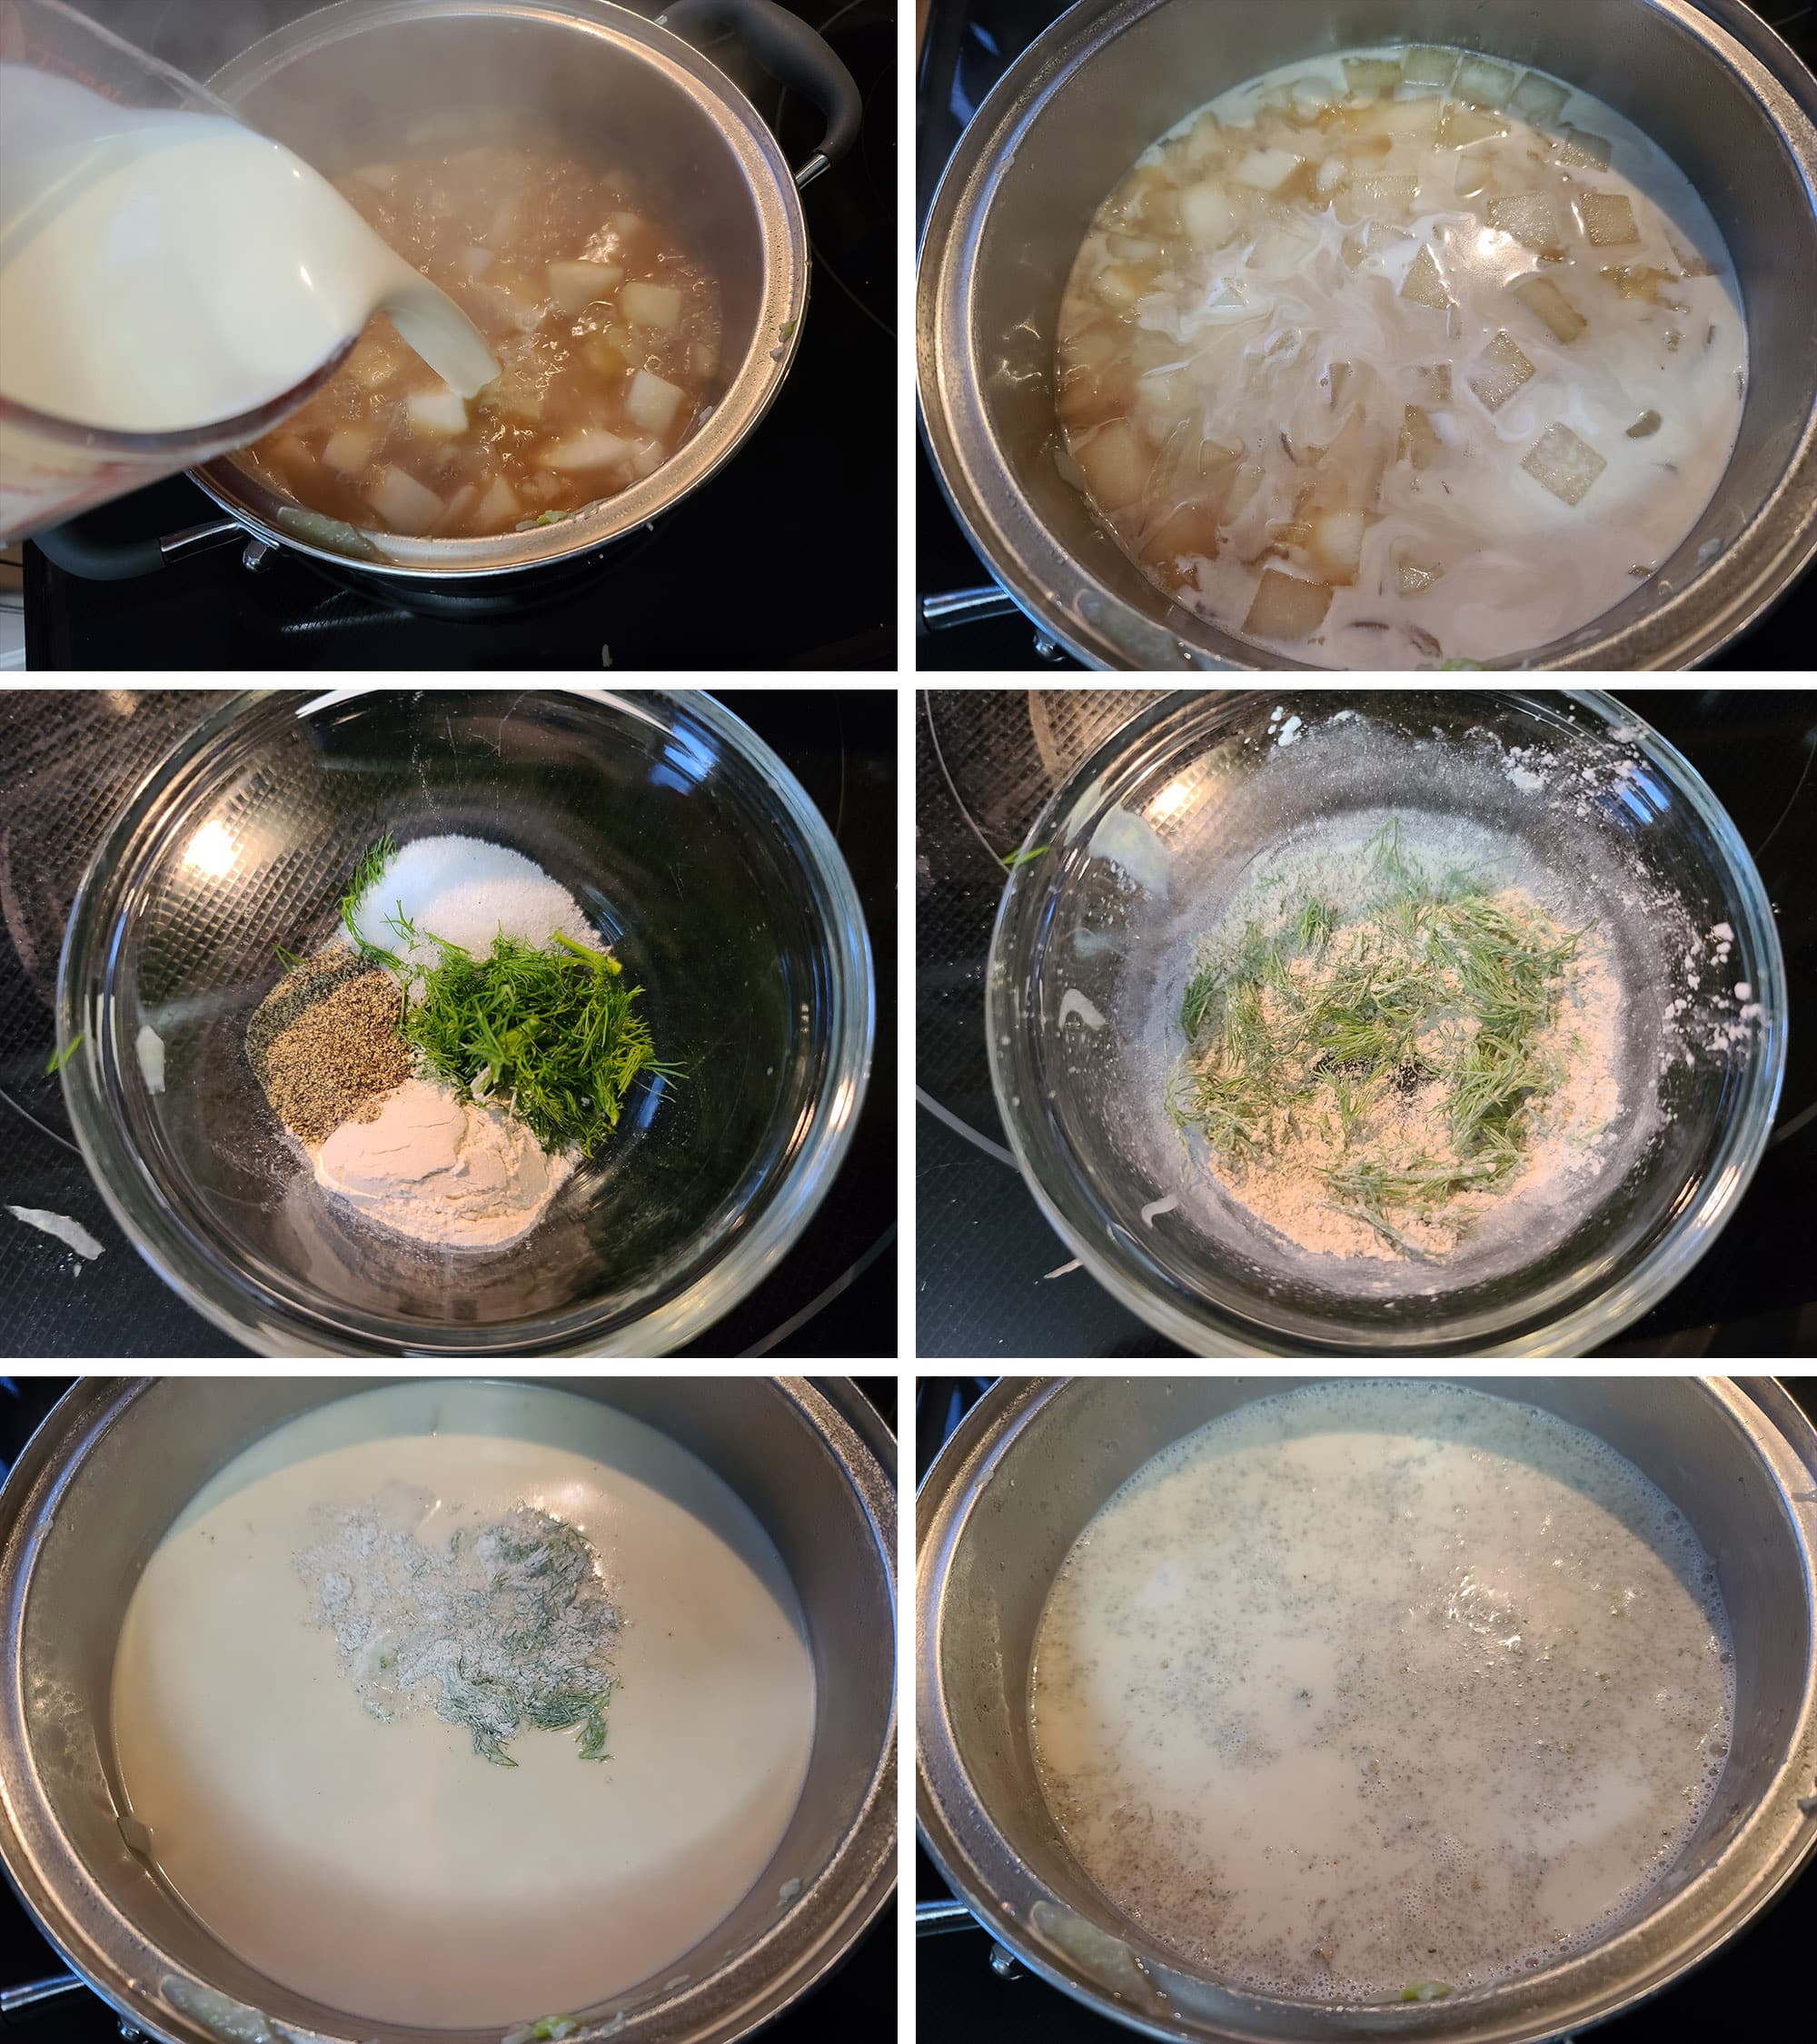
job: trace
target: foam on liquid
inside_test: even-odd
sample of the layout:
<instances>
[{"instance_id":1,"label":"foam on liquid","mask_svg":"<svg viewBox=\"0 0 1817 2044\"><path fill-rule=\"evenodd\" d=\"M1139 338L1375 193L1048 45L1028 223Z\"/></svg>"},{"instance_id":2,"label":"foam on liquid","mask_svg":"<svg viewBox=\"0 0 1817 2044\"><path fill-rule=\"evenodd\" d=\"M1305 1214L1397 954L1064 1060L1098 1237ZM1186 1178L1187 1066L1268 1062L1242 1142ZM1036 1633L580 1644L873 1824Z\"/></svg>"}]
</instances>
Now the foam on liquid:
<instances>
[{"instance_id":1,"label":"foam on liquid","mask_svg":"<svg viewBox=\"0 0 1817 2044\"><path fill-rule=\"evenodd\" d=\"M1257 1400L1187 1437L1147 1464L1090 1522L1057 1576L1038 1627L1030 1715L1042 1789L1076 1856L1111 1902L1196 1970L1251 1991L1329 1999L1397 1999L1411 1985L1481 1986L1558 1959L1635 1907L1666 1870L1709 1801L1732 1734L1733 1692L1725 1619L1708 1562L1683 1518L1637 1470L1592 1436L1534 1409L1449 1386L1349 1383Z\"/></svg>"},{"instance_id":2,"label":"foam on liquid","mask_svg":"<svg viewBox=\"0 0 1817 2044\"><path fill-rule=\"evenodd\" d=\"M470 397L499 372L480 333L444 294L385 245L329 183L282 145L216 114L124 108L69 80L15 64L0 64L0 109L6 129L0 172L0 395L45 414L103 431L145 433L195 430L269 406L306 382L347 347L376 309L389 311L405 339L449 384Z\"/></svg>"},{"instance_id":3,"label":"foam on liquid","mask_svg":"<svg viewBox=\"0 0 1817 2044\"><path fill-rule=\"evenodd\" d=\"M1748 347L1732 266L1712 216L1683 173L1647 136L1594 97L1510 65L1439 84L1435 60L1382 100L1351 93L1340 57L1286 64L1216 99L1147 151L1098 213L1071 274L1060 319L1061 421L1089 497L1143 571L1209 622L1329 668L1405 668L1516 656L1596 620L1656 571L1696 524L1729 462L1744 402ZM1574 504L1522 464L1561 427L1604 465ZM1281 613L1252 609L1268 571L1334 588L1323 618L1281 629ZM1493 408L1476 392L1500 334L1514 344L1533 372ZM1535 248L1489 210L1533 198L1552 201L1556 239ZM1519 293L1549 283L1588 324L1566 342ZM1355 547L1355 524L1306 529L1334 512L1365 521L1352 581L1333 561ZM1394 47L1351 55L1404 62L1460 55Z\"/></svg>"},{"instance_id":4,"label":"foam on liquid","mask_svg":"<svg viewBox=\"0 0 1817 2044\"><path fill-rule=\"evenodd\" d=\"M780 1559L750 1513L705 1465L648 1427L592 1401L540 1388L414 1384L359 1394L278 1427L212 1479L171 1528L145 1567L122 1627L112 1693L118 1776L166 1882L222 1941L277 1981L368 2020L454 2027L512 2023L590 2004L671 1968L744 1897L779 1846L799 1800L813 1731L816 1691L802 1620ZM453 1532L526 1503L577 1527L591 1545L623 1626L615 1647L605 1761L579 1760L574 1733L526 1730L511 1741L511 1768L478 1759L469 1731L427 1711L382 1722L361 1705L294 1559L320 1535L319 1507L361 1503L402 1484L428 1493L418 1538L444 1547Z\"/></svg>"}]
</instances>

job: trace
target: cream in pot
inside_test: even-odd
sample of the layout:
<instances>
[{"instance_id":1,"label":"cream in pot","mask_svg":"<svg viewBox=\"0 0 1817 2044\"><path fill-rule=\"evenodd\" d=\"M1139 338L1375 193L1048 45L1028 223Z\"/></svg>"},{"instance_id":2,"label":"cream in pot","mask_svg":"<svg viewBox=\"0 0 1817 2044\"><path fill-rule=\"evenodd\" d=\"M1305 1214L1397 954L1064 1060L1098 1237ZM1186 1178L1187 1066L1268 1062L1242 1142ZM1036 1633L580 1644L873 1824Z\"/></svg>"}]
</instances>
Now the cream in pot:
<instances>
[{"instance_id":1,"label":"cream in pot","mask_svg":"<svg viewBox=\"0 0 1817 2044\"><path fill-rule=\"evenodd\" d=\"M595 2002L661 1971L703 1939L748 1892L787 1831L803 1785L815 1724L815 1676L793 1588L774 1547L747 1507L705 1465L650 1428L607 1406L548 1389L413 1384L332 1403L277 1428L211 1478L149 1560L125 1615L113 1680L113 1732L120 1780L148 1855L180 1898L223 1943L284 1986L368 2019L430 2025L502 2024ZM605 1759L583 1758L575 1731L522 1729L491 1764L466 1727L423 1705L436 1686L423 1683L388 1721L368 1707L323 1618L323 1574L299 1566L345 1510L373 1511L375 1502L432 1558L520 1505L548 1513L584 1536L621 1623L611 1648Z\"/></svg>"}]
</instances>

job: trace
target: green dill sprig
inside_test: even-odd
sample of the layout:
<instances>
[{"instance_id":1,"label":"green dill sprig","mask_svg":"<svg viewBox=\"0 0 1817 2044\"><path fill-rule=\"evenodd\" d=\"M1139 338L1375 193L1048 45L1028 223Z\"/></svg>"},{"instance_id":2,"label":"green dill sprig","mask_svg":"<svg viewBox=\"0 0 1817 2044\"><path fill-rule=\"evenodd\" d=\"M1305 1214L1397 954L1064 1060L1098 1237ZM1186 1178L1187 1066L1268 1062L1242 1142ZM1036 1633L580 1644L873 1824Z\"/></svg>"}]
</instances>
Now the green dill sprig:
<instances>
[{"instance_id":1,"label":"green dill sprig","mask_svg":"<svg viewBox=\"0 0 1817 2044\"><path fill-rule=\"evenodd\" d=\"M403 961L394 954L369 941L357 928L355 918L362 903L398 852L394 836L388 830L366 850L357 864L347 893L341 898L340 910L341 920L355 948L368 962L383 965L402 976L405 969Z\"/></svg>"},{"instance_id":2,"label":"green dill sprig","mask_svg":"<svg viewBox=\"0 0 1817 2044\"><path fill-rule=\"evenodd\" d=\"M679 1068L658 1060L650 1027L635 1008L642 989L624 985L619 960L558 933L547 950L501 934L483 959L428 932L442 962L421 975L418 997L405 1004L402 1032L427 1066L470 1099L509 1106L551 1151L574 1146L587 1156L616 1128L630 1088L645 1076L678 1077Z\"/></svg>"},{"instance_id":3,"label":"green dill sprig","mask_svg":"<svg viewBox=\"0 0 1817 2044\"><path fill-rule=\"evenodd\" d=\"M45 1076L51 1076L60 1071L79 1048L85 1036L85 1032L80 1032L61 1050L54 1051L45 1068Z\"/></svg>"}]
</instances>

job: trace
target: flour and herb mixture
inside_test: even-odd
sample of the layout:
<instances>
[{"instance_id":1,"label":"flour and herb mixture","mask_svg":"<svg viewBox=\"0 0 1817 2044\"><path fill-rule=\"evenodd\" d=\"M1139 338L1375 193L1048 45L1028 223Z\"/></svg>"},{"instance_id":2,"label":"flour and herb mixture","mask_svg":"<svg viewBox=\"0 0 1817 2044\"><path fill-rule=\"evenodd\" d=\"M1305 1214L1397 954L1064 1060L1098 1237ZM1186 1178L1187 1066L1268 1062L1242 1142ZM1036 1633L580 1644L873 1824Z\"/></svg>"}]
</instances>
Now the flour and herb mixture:
<instances>
[{"instance_id":1,"label":"flour and herb mixture","mask_svg":"<svg viewBox=\"0 0 1817 2044\"><path fill-rule=\"evenodd\" d=\"M675 1074L660 1060L634 986L569 893L527 858L506 848L460 836L419 839L401 850L387 833L362 858L341 905L342 940L304 959L281 951L287 973L256 1011L246 1034L247 1058L283 1126L305 1146L321 1187L370 1221L400 1235L452 1248L501 1249L535 1228L574 1169L613 1136L632 1088Z\"/></svg>"},{"instance_id":2,"label":"flour and herb mixture","mask_svg":"<svg viewBox=\"0 0 1817 2044\"><path fill-rule=\"evenodd\" d=\"M549 1731L580 1730L579 1757L597 1761L606 1757L606 1707L612 1685L609 1659L621 1622L585 1537L556 1516L521 1503L500 1518L458 1526L443 1544L425 1545L414 1531L436 1502L428 1493L405 1491L328 1513L322 1538L297 1556L297 1571L319 1598L319 1619L334 1632L343 1670L367 1711L383 1722L421 1709L471 1731L474 1751L486 1761L516 1766L504 1746L527 1727Z\"/></svg>"},{"instance_id":3,"label":"flour and herb mixture","mask_svg":"<svg viewBox=\"0 0 1817 2044\"><path fill-rule=\"evenodd\" d=\"M1030 1699L1033 1746L1045 1798L1079 1864L1116 1908L1196 1970L1245 1990L1330 2000L1437 1999L1557 1961L1643 1907L1708 1807L1728 1749L1735 1708L1731 1649L1713 1570L1684 1520L1643 1474L1592 1435L1536 1409L1455 1386L1349 1381L1256 1400L1177 1442L1138 1470L1087 1525L1058 1573L1038 1628Z\"/></svg>"},{"instance_id":4,"label":"flour and herb mixture","mask_svg":"<svg viewBox=\"0 0 1817 2044\"><path fill-rule=\"evenodd\" d=\"M1303 1248L1341 1257L1441 1260L1512 1191L1568 1170L1592 1155L1617 1111L1613 1035L1621 999L1592 926L1564 922L1530 889L1478 858L1422 845L1393 817L1363 840L1285 857L1265 870L1196 949L1177 1013L1187 1048L1167 1080L1168 1110L1181 1129L1201 1136L1216 1175L1248 1210Z\"/></svg>"}]
</instances>

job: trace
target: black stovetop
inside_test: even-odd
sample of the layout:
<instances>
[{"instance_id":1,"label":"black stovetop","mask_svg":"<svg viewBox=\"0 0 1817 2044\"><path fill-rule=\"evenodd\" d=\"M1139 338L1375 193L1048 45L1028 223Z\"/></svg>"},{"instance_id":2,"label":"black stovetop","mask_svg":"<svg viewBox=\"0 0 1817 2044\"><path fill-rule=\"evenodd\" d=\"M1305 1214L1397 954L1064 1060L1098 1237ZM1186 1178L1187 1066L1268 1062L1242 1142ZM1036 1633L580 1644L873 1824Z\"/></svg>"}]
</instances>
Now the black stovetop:
<instances>
[{"instance_id":1,"label":"black stovetop","mask_svg":"<svg viewBox=\"0 0 1817 2044\"><path fill-rule=\"evenodd\" d=\"M0 1356L159 1358L239 1355L246 1352L179 1298L133 1249L96 1191L72 1139L59 1078L45 1077L59 943L77 884L109 818L140 778L219 696L197 691L10 691L0 692L0 1205L50 1210L77 1221L104 1245L92 1262L0 1211ZM832 827L858 888L870 938L879 1005L871 1079L849 1153L824 1201L791 1250L754 1291L681 1354L849 1358L896 1355L896 1191L895 694L888 690L720 690L718 697L780 754Z\"/></svg>"},{"instance_id":2,"label":"black stovetop","mask_svg":"<svg viewBox=\"0 0 1817 2044\"><path fill-rule=\"evenodd\" d=\"M1067 9L1058 0L934 0L919 55L917 101L917 239L947 160L979 104L1021 52ZM1040 636L1030 620L1014 611L917 635L916 667L922 671L1077 670L1080 663ZM916 579L919 600L993 587L993 579L950 510L919 435L916 446ZM1756 627L1703 666L1710 671L1806 671L1817 627L1817 571L1812 571ZM1752 5L1808 64L1817 69L1817 6L1812 0L1752 0Z\"/></svg>"},{"instance_id":3,"label":"black stovetop","mask_svg":"<svg viewBox=\"0 0 1817 2044\"><path fill-rule=\"evenodd\" d=\"M850 69L864 96L864 125L849 154L801 194L813 254L811 297L796 362L772 409L722 471L650 527L612 545L596 570L537 606L449 597L454 615L423 616L362 588L340 586L299 556L280 551L256 574L243 568L240 544L195 555L136 580L79 581L25 546L26 656L33 668L120 670L252 669L471 670L877 670L896 666L894 406L897 250L895 9L891 0L789 0L790 10L819 27ZM220 6L173 7L168 0L79 0L86 13L202 77L260 35L312 9L312 0L224 0ZM147 542L223 517L194 485L180 476L135 493L78 521L84 537L111 545ZM722 38L707 47L777 130L791 164L807 160L819 136L819 116Z\"/></svg>"},{"instance_id":4,"label":"black stovetop","mask_svg":"<svg viewBox=\"0 0 1817 2044\"><path fill-rule=\"evenodd\" d=\"M1070 689L1063 691L925 691L917 708L917 1354L948 1358L1129 1357L1179 1354L1083 1272L1038 1210L1009 1154L990 1085L983 1022L984 963L1006 867L1045 799L1079 759L1158 691ZM1676 1290L1599 1354L1632 1357L1809 1357L1817 1354L1817 1270L1811 1255L1817 1169L1817 1037L1794 1020L1777 1123L1755 1176L1721 1235ZM1621 698L1684 754L1727 809L1758 864L1778 921L1794 1017L1817 1008L1817 695L1795 690L1622 690Z\"/></svg>"},{"instance_id":5,"label":"black stovetop","mask_svg":"<svg viewBox=\"0 0 1817 2044\"><path fill-rule=\"evenodd\" d=\"M893 2035L896 2000L895 1901L893 1898L838 1970L761 2033L767 2044L851 2044L854 2039L881 2039ZM9 2016L0 2006L0 2037L9 2044L120 2044L124 2032L114 2014L85 1989L60 1995ZM42 1936L10 1887L0 1882L0 1994L66 1973L62 1959ZM36 1377L15 1380L0 1377L0 1478L71 1379ZM895 1377L859 1377L858 1385L894 1432L897 1414L897 1385Z\"/></svg>"},{"instance_id":6,"label":"black stovetop","mask_svg":"<svg viewBox=\"0 0 1817 2044\"><path fill-rule=\"evenodd\" d=\"M1810 1942L1817 1870L1808 1866L1790 1891L1707 1962L1635 2009L1580 2035L1591 2044L1710 2044L1711 2039L1732 2037L1741 2044L1779 2044L1809 2028ZM918 2028L945 2044L1116 2044L1128 2033L1014 1964L998 1971L989 1939L968 1918L962 1930L917 1939ZM915 1415L918 1486L944 1441L994 1380L988 1378L918 1378ZM918 1841L915 1884L917 1904L950 1903L951 1890ZM1788 1379L1788 1387L1810 1417L1817 1421L1817 1378Z\"/></svg>"}]
</instances>

